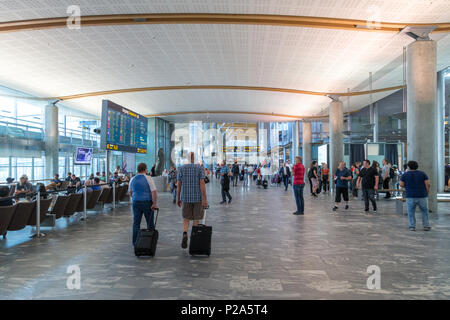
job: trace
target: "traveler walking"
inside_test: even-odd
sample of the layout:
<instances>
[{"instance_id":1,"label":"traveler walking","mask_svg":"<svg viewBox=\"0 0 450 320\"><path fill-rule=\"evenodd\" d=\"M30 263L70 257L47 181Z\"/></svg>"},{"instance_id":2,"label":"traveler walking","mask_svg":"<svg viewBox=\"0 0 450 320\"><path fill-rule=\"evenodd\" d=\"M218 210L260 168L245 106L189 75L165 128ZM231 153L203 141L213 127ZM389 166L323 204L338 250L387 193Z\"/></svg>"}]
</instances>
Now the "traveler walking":
<instances>
[{"instance_id":1,"label":"traveler walking","mask_svg":"<svg viewBox=\"0 0 450 320\"><path fill-rule=\"evenodd\" d=\"M295 156L295 163L293 167L293 184L294 196L296 203L297 211L292 214L297 215L304 215L304 204L303 191L305 184L304 180L305 174L305 168L302 162L302 158L299 156Z\"/></svg>"},{"instance_id":2,"label":"traveler walking","mask_svg":"<svg viewBox=\"0 0 450 320\"><path fill-rule=\"evenodd\" d=\"M289 190L288 189L289 184L289 180L291 176L291 172L289 166L284 162L278 173L279 176L283 182L285 187L285 191Z\"/></svg>"},{"instance_id":3,"label":"traveler walking","mask_svg":"<svg viewBox=\"0 0 450 320\"><path fill-rule=\"evenodd\" d=\"M169 178L170 190L172 194L172 200L174 204L176 203L177 185L177 171L175 167L176 166L171 166L169 173Z\"/></svg>"},{"instance_id":4,"label":"traveler walking","mask_svg":"<svg viewBox=\"0 0 450 320\"><path fill-rule=\"evenodd\" d=\"M222 163L222 167L220 172L221 178L221 186L222 202L219 203L222 204L226 203L226 200L228 196L228 203L231 203L232 199L232 198L229 192L230 178L231 173L229 168L228 167L225 162L223 159Z\"/></svg>"},{"instance_id":5,"label":"traveler walking","mask_svg":"<svg viewBox=\"0 0 450 320\"><path fill-rule=\"evenodd\" d=\"M425 172L418 170L418 163L415 161L408 161L408 171L403 174L400 181L400 186L406 189L406 201L409 223L409 228L411 231L415 231L416 225L416 219L415 214L416 206L419 206L422 214L422 222L424 231L428 231L431 229L428 218L428 195L430 188L430 181Z\"/></svg>"},{"instance_id":6,"label":"traveler walking","mask_svg":"<svg viewBox=\"0 0 450 320\"><path fill-rule=\"evenodd\" d=\"M239 180L239 175L240 171L238 163L237 165L237 160L235 160L233 165L232 166L232 170L231 168L232 173L233 177L232 175L233 185L234 187L237 186L238 178Z\"/></svg>"},{"instance_id":7,"label":"traveler walking","mask_svg":"<svg viewBox=\"0 0 450 320\"><path fill-rule=\"evenodd\" d=\"M133 246L135 246L142 218L144 214L148 229L155 229L154 220L154 212L153 210L157 208L157 191L153 180L147 173L147 165L144 163L140 163L137 168L138 174L132 178L129 184L129 192L132 200L133 220L133 233L132 240Z\"/></svg>"},{"instance_id":8,"label":"traveler walking","mask_svg":"<svg viewBox=\"0 0 450 320\"><path fill-rule=\"evenodd\" d=\"M311 164L310 170L309 173L309 178L311 179L312 189L312 196L317 197L317 194L316 194L319 184L319 178L318 174L317 161L313 161Z\"/></svg>"},{"instance_id":9,"label":"traveler walking","mask_svg":"<svg viewBox=\"0 0 450 320\"><path fill-rule=\"evenodd\" d=\"M388 162L387 159L385 159L381 162L383 163L382 172L383 185L383 189L390 189L389 187L389 183L391 178L390 175L390 171L391 167L390 167ZM389 191L386 191L386 193L385 198L388 199L392 196L391 195Z\"/></svg>"},{"instance_id":10,"label":"traveler walking","mask_svg":"<svg viewBox=\"0 0 450 320\"><path fill-rule=\"evenodd\" d=\"M370 167L370 160L363 160L363 167L360 171L357 182L358 189L362 188L363 197L365 202L365 212L369 212L369 199L372 204L374 212L376 214L377 208L376 202L374 198L375 192L378 188L379 179L379 175L375 161Z\"/></svg>"},{"instance_id":11,"label":"traveler walking","mask_svg":"<svg viewBox=\"0 0 450 320\"><path fill-rule=\"evenodd\" d=\"M189 163L184 165L179 168L177 178L177 202L179 207L182 208L183 226L183 234L181 247L186 250L188 243L188 238L187 234L189 227L190 221L193 221L193 225L197 226L199 222L204 216L204 211L208 206L205 182L205 174L203 169L199 164L195 164L195 154L191 151L188 155L188 159Z\"/></svg>"},{"instance_id":12,"label":"traveler walking","mask_svg":"<svg viewBox=\"0 0 450 320\"><path fill-rule=\"evenodd\" d=\"M324 193L326 193L328 189L329 192L330 187L329 186L329 171L328 167L326 163L323 163L322 166L322 185Z\"/></svg>"},{"instance_id":13,"label":"traveler walking","mask_svg":"<svg viewBox=\"0 0 450 320\"><path fill-rule=\"evenodd\" d=\"M341 194L346 203L345 207L346 211L349 207L348 184L352 179L352 175L350 171L346 167L344 161L341 161L334 175L334 178L336 185L335 206L333 207L333 211L336 211L341 200Z\"/></svg>"}]
</instances>

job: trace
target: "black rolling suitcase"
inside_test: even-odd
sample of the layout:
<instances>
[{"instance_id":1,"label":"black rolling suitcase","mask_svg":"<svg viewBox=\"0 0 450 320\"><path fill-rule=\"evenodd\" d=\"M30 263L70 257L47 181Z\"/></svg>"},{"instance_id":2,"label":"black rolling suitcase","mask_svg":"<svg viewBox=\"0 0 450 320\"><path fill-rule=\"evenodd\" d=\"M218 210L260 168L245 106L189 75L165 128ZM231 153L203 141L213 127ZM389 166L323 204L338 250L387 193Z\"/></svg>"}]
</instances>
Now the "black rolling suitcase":
<instances>
[{"instance_id":1,"label":"black rolling suitcase","mask_svg":"<svg viewBox=\"0 0 450 320\"><path fill-rule=\"evenodd\" d=\"M203 224L199 224L198 226L193 226L192 228L189 247L189 255L206 255L209 257L211 253L212 226L205 225L206 215L206 207L205 212L205 216L203 220Z\"/></svg>"},{"instance_id":2,"label":"black rolling suitcase","mask_svg":"<svg viewBox=\"0 0 450 320\"><path fill-rule=\"evenodd\" d=\"M138 234L134 250L136 256L154 256L156 251L157 243L159 234L156 228L156 224L159 213L159 209L156 209L155 229L141 229Z\"/></svg>"}]
</instances>

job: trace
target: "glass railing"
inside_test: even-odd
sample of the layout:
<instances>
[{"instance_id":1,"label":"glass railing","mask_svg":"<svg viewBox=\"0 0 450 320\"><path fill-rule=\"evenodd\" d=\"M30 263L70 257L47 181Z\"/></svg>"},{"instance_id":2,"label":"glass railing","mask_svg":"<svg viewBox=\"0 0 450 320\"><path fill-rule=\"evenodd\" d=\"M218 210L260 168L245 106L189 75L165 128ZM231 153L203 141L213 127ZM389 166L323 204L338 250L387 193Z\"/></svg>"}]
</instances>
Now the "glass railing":
<instances>
[{"instance_id":1,"label":"glass railing","mask_svg":"<svg viewBox=\"0 0 450 320\"><path fill-rule=\"evenodd\" d=\"M40 140L44 140L45 134L42 122L38 122L5 116L0 117L0 136L6 136L12 138ZM100 142L100 136L86 131L64 128L64 124L60 124L59 129L59 142L62 143L87 146L98 147Z\"/></svg>"}]
</instances>

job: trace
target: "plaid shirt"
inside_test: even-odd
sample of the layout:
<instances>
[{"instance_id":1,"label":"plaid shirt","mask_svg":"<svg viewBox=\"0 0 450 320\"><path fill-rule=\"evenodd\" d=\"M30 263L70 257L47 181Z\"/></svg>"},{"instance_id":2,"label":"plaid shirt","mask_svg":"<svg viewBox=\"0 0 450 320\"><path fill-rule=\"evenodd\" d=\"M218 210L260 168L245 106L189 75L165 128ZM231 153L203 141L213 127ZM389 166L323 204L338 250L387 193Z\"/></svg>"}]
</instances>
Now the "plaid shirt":
<instances>
[{"instance_id":1,"label":"plaid shirt","mask_svg":"<svg viewBox=\"0 0 450 320\"><path fill-rule=\"evenodd\" d=\"M182 182L181 193L181 201L187 203L196 203L202 201L202 194L200 188L200 180L205 178L204 170L200 165L196 164L186 164L181 167L178 172L177 180Z\"/></svg>"}]
</instances>

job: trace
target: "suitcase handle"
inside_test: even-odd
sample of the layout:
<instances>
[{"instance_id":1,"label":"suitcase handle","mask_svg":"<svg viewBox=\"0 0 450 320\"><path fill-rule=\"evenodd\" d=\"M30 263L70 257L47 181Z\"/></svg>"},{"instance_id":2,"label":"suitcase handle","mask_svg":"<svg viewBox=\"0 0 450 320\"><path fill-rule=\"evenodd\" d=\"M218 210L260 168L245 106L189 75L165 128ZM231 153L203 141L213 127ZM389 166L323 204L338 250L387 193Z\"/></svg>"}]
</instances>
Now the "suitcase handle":
<instances>
[{"instance_id":1,"label":"suitcase handle","mask_svg":"<svg viewBox=\"0 0 450 320\"><path fill-rule=\"evenodd\" d=\"M201 224L205 225L206 221L206 210L209 209L209 204L208 206L203 208L205 211L203 221L203 223Z\"/></svg>"},{"instance_id":2,"label":"suitcase handle","mask_svg":"<svg viewBox=\"0 0 450 320\"><path fill-rule=\"evenodd\" d=\"M158 218L159 212L159 208L154 208L156 209L152 210L157 212L154 223L155 228L156 230L156 225Z\"/></svg>"}]
</instances>

